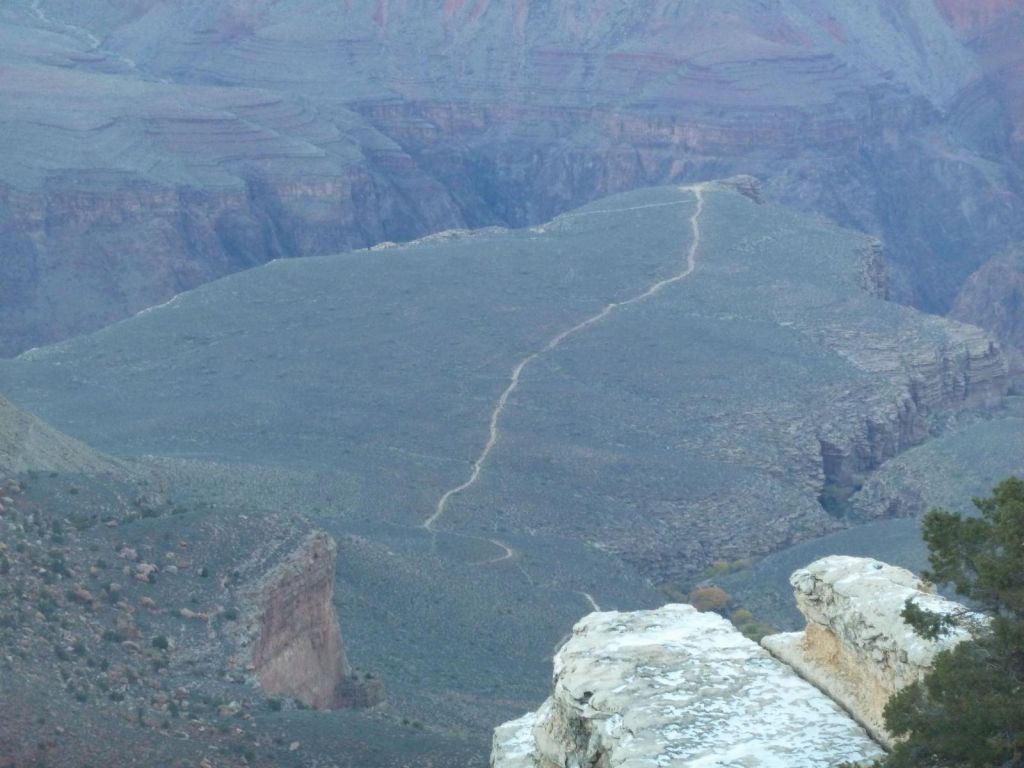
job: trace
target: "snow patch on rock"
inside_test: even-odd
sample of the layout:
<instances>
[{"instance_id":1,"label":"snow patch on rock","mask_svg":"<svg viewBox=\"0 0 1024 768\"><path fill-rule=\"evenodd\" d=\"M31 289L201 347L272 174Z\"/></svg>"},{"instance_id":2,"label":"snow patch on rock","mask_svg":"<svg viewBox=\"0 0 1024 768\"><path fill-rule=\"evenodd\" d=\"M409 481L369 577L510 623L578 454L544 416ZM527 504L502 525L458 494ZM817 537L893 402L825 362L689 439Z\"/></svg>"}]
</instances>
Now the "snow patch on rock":
<instances>
[{"instance_id":1,"label":"snow patch on rock","mask_svg":"<svg viewBox=\"0 0 1024 768\"><path fill-rule=\"evenodd\" d=\"M765 648L842 705L882 743L890 746L894 740L884 727L883 709L891 695L923 677L940 651L951 648L969 636L965 630L957 629L933 641L921 637L900 617L907 599L912 599L920 608L940 614L960 614L979 623L983 617L966 613L963 606L935 594L933 586L906 570L871 559L834 556L821 559L791 575L798 606L808 623L804 632L767 636L762 642Z\"/></svg>"},{"instance_id":2,"label":"snow patch on rock","mask_svg":"<svg viewBox=\"0 0 1024 768\"><path fill-rule=\"evenodd\" d=\"M600 612L584 616L555 658L554 689L551 698L537 711L496 729L491 764L495 768L548 768L599 764L603 768L744 766L748 768L807 768L878 758L883 751L838 705L737 631L728 621L712 613L700 613L688 605L669 605L657 610L630 613Z\"/></svg>"}]
</instances>

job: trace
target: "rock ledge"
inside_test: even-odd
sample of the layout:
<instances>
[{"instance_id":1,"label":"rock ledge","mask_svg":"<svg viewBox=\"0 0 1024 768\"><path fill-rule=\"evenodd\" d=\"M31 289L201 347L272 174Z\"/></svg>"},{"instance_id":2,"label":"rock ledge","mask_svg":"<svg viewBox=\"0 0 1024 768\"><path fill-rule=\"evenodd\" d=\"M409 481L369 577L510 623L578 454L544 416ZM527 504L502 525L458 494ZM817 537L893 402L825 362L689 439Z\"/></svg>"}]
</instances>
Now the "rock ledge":
<instances>
[{"instance_id":1,"label":"rock ledge","mask_svg":"<svg viewBox=\"0 0 1024 768\"><path fill-rule=\"evenodd\" d=\"M737 631L728 621L712 613L699 613L688 605L669 605L657 610L631 613L594 613L582 619L555 658L553 696L537 711L496 729L491 764L495 768L552 768L556 766L600 766L604 768L632 768L642 766L704 766L721 765L809 767L872 759L883 754L878 745L831 700Z\"/></svg>"}]
</instances>

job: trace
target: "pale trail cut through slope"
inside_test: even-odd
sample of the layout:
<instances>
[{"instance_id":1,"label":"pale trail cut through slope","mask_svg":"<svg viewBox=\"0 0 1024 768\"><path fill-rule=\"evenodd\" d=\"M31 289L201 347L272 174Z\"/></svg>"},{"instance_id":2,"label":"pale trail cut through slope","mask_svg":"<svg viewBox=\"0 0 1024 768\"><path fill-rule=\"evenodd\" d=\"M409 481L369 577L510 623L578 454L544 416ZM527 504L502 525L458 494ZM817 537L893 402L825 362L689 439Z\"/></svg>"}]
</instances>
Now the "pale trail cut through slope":
<instances>
[{"instance_id":1,"label":"pale trail cut through slope","mask_svg":"<svg viewBox=\"0 0 1024 768\"><path fill-rule=\"evenodd\" d=\"M43 29L59 30L75 38L83 40L92 48L94 52L120 61L129 69L136 70L137 66L135 61L118 53L104 48L100 39L88 29L53 18L41 7L40 0L32 0L29 8ZM167 78L161 78L160 82L168 82Z\"/></svg>"},{"instance_id":2,"label":"pale trail cut through slope","mask_svg":"<svg viewBox=\"0 0 1024 768\"><path fill-rule=\"evenodd\" d=\"M700 219L704 206L704 183L680 188L695 193L696 206L691 218L692 239L684 269L678 273L655 283L641 293L626 300L610 303L598 313L553 337L548 343L519 362L513 369L509 383L500 396L490 418L488 440L473 465L469 478L461 484L448 490L441 496L433 513L423 522L422 527L429 531L433 531L437 522L445 513L451 498L471 488L478 481L484 465L500 437L500 420L511 396L518 387L523 371L535 360L558 347L569 338L601 321L620 308L642 302L656 295L668 286L688 278L694 272L701 238ZM585 212L568 216L567 218L679 205L680 201L637 206L628 208ZM507 550L504 544L497 544Z\"/></svg>"},{"instance_id":3,"label":"pale trail cut through slope","mask_svg":"<svg viewBox=\"0 0 1024 768\"><path fill-rule=\"evenodd\" d=\"M593 611L601 611L602 609L593 596L587 592L583 591L578 593L584 597Z\"/></svg>"}]
</instances>

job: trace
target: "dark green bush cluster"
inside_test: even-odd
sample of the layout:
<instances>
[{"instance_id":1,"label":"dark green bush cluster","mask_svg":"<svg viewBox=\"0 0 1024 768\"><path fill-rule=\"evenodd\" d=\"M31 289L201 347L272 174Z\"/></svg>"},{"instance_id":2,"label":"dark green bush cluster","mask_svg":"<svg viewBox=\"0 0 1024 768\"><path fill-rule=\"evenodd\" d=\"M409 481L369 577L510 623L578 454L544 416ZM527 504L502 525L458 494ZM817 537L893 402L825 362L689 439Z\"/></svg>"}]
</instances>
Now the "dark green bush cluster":
<instances>
[{"instance_id":1,"label":"dark green bush cluster","mask_svg":"<svg viewBox=\"0 0 1024 768\"><path fill-rule=\"evenodd\" d=\"M1024 765L1024 481L1011 478L996 487L991 497L974 501L981 515L969 518L935 509L924 518L923 532L930 554L931 572L925 575L935 582L953 584L958 591L985 609L992 618L988 627L966 626L974 637L938 655L928 677L895 695L885 710L886 725L894 735L907 737L896 748L886 764L892 768L988 766L1019 768ZM903 616L922 636L935 637L950 630L952 623L964 624L964 618L938 617L908 602Z\"/></svg>"}]
</instances>

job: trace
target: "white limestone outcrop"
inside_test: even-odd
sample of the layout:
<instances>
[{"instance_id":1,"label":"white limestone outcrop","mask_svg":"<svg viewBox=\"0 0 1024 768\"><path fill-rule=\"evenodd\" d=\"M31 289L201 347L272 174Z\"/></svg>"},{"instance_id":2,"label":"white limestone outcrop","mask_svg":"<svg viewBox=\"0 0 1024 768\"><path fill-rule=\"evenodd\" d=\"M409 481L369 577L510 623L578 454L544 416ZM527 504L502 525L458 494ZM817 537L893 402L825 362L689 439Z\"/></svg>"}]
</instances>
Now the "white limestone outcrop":
<instances>
[{"instance_id":1,"label":"white limestone outcrop","mask_svg":"<svg viewBox=\"0 0 1024 768\"><path fill-rule=\"evenodd\" d=\"M955 630L933 641L920 636L900 617L908 597L922 608L939 614L965 613L963 606L934 594L934 588L908 571L872 559L836 556L822 558L790 576L799 608L808 621L804 632L770 635L762 641L764 647L842 705L880 742L891 747L892 737L884 728L883 709L890 696L926 674L938 652L953 647L969 635L963 630ZM984 621L979 615L968 615L976 621Z\"/></svg>"},{"instance_id":2,"label":"white limestone outcrop","mask_svg":"<svg viewBox=\"0 0 1024 768\"><path fill-rule=\"evenodd\" d=\"M883 754L879 746L835 703L737 631L728 621L712 613L699 613L688 605L669 605L657 610L628 613L603 612L587 615L576 626L571 637L555 657L553 695L539 710L497 728L491 760L492 768L616 768L744 766L748 768L807 768L871 759Z\"/></svg>"}]
</instances>

